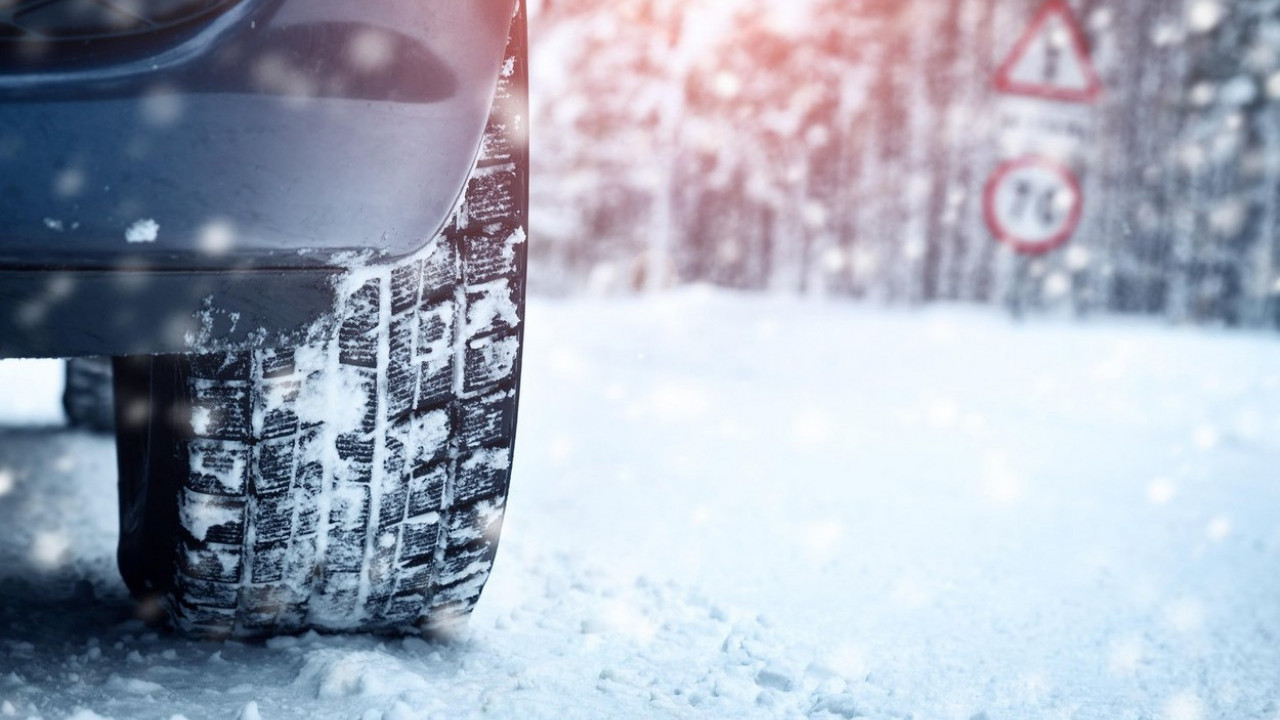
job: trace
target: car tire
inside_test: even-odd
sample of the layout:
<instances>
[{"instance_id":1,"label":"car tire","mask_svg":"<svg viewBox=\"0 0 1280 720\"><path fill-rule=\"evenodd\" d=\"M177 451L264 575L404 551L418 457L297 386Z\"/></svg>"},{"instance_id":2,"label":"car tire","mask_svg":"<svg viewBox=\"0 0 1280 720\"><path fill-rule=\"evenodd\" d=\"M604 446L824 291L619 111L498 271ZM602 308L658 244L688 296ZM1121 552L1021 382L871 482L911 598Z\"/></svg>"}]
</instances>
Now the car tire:
<instances>
[{"instance_id":1,"label":"car tire","mask_svg":"<svg viewBox=\"0 0 1280 720\"><path fill-rule=\"evenodd\" d=\"M70 426L95 432L108 433L112 431L114 423L114 415L110 358L97 357L69 358L64 363L64 376L65 380L62 402L64 413Z\"/></svg>"},{"instance_id":2,"label":"car tire","mask_svg":"<svg viewBox=\"0 0 1280 720\"><path fill-rule=\"evenodd\" d=\"M353 268L339 281L339 300L330 325L292 347L115 359L116 420L120 478L121 535L118 556L121 572L134 595L184 634L200 637L255 637L308 630L451 633L474 608L493 563L509 482L518 400L524 308L526 174L523 13L515 18L506 64L475 168L451 220L419 253L388 266Z\"/></svg>"}]
</instances>

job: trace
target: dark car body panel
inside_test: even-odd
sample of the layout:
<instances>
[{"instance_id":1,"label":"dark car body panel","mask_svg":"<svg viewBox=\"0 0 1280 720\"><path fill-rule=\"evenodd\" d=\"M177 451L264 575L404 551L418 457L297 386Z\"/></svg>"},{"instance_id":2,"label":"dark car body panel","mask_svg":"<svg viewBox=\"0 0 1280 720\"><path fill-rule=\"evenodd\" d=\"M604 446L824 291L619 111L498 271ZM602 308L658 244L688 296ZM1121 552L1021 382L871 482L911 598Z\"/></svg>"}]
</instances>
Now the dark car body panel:
<instances>
[{"instance_id":1,"label":"dark car body panel","mask_svg":"<svg viewBox=\"0 0 1280 720\"><path fill-rule=\"evenodd\" d=\"M317 268L292 268L285 270L199 271L112 270L0 270L0 357L61 357L173 353L209 345L230 349L288 344L319 320L334 305L336 271Z\"/></svg>"},{"instance_id":2,"label":"dark car body panel","mask_svg":"<svg viewBox=\"0 0 1280 720\"><path fill-rule=\"evenodd\" d=\"M299 330L332 305L332 278L355 251L367 262L383 262L412 253L437 231L450 214L477 153L502 62L513 10L512 0L263 0L247 0L169 38L171 45L143 58L106 45L98 58L79 50L60 61L56 54L27 65L0 55L0 357L176 352L191 346L193 337L208 337L210 317L228 319L212 333L229 344L261 343ZM138 223L153 223L154 235L128 232Z\"/></svg>"}]
</instances>

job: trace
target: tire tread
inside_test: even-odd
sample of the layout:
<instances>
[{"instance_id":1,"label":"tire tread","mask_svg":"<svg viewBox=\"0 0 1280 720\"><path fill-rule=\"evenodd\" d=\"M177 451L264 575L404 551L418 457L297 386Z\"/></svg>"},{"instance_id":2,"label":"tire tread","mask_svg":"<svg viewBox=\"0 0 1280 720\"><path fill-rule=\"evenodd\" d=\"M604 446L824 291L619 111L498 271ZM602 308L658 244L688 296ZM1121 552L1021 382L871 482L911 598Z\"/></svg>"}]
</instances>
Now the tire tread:
<instances>
[{"instance_id":1,"label":"tire tread","mask_svg":"<svg viewBox=\"0 0 1280 720\"><path fill-rule=\"evenodd\" d=\"M524 236L522 151L506 134L517 120L506 118L516 74L504 74L475 172L451 221L419 254L384 269L352 270L353 287L339 303L332 335L291 348L185 356L186 391L191 401L191 434L183 441L190 473L179 494L180 537L169 605L170 617L181 631L202 636L256 636L305 630L444 630L457 625L474 607L492 564L509 483L523 320ZM335 382L352 396L326 398L330 410L343 413L342 403L361 405L338 430L317 421L309 404ZM524 63L519 41L508 48L509 62Z\"/></svg>"}]
</instances>

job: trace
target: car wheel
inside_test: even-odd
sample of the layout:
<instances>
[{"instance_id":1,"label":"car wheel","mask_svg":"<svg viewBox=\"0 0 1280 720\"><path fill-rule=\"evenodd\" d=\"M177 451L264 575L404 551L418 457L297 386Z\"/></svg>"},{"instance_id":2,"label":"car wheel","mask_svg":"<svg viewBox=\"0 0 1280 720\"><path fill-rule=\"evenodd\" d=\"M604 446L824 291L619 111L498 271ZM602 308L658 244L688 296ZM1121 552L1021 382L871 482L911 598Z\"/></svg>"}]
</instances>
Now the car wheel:
<instances>
[{"instance_id":1,"label":"car wheel","mask_svg":"<svg viewBox=\"0 0 1280 720\"><path fill-rule=\"evenodd\" d=\"M70 426L97 432L109 432L113 429L114 416L111 371L111 363L108 358L86 357L82 358L71 358L65 361L64 370L65 381L62 402L66 418Z\"/></svg>"},{"instance_id":2,"label":"car wheel","mask_svg":"<svg viewBox=\"0 0 1280 720\"><path fill-rule=\"evenodd\" d=\"M521 129L525 100L511 95L523 86L523 35L513 31L505 72L477 163L452 220L418 254L387 267L352 268L339 283L339 304L327 330L291 347L114 360L121 513L119 563L126 582L145 607L161 608L178 631L200 637L259 636L305 631L451 632L473 609L492 566L507 496L516 418L524 307L526 158Z\"/></svg>"}]
</instances>

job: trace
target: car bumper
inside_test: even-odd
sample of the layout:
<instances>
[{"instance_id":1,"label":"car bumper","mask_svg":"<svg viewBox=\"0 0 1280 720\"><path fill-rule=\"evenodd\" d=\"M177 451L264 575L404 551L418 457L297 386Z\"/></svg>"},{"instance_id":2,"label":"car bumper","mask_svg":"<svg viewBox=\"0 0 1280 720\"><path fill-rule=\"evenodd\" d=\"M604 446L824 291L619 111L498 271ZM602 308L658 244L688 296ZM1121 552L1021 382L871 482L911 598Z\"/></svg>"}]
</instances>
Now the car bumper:
<instances>
[{"instance_id":1,"label":"car bumper","mask_svg":"<svg viewBox=\"0 0 1280 720\"><path fill-rule=\"evenodd\" d=\"M475 159L501 70L511 17L511 0L461 3L408 0L350 3L345 0L282 0L245 4L157 58L85 69L0 75L0 214L7 222L0 234L0 358L178 352L212 336L230 348L268 344L297 335L334 304L334 278L355 251L367 262L388 263L412 253L433 237L448 217Z\"/></svg>"}]
</instances>

